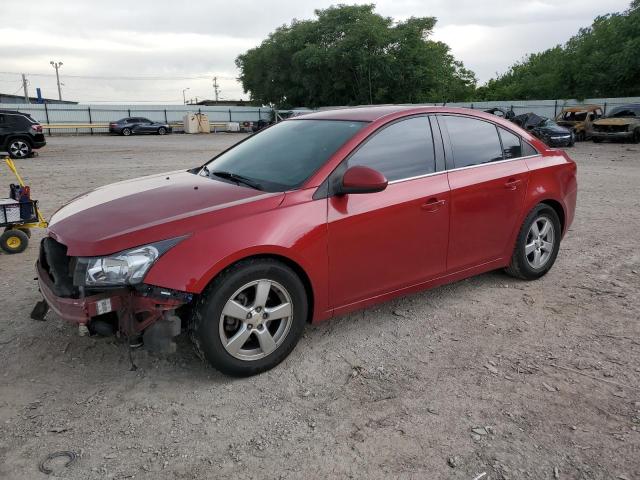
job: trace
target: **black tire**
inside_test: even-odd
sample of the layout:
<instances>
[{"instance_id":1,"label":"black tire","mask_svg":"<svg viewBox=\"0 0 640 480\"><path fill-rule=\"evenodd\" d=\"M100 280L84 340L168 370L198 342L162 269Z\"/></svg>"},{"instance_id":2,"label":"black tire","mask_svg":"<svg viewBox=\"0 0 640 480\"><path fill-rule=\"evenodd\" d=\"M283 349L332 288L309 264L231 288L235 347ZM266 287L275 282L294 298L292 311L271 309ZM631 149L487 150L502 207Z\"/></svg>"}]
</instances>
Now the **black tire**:
<instances>
[{"instance_id":1,"label":"black tire","mask_svg":"<svg viewBox=\"0 0 640 480\"><path fill-rule=\"evenodd\" d=\"M27 139L23 138L16 138L9 141L7 149L10 157L13 159L19 159L28 158L32 152L32 148L31 144Z\"/></svg>"},{"instance_id":2,"label":"black tire","mask_svg":"<svg viewBox=\"0 0 640 480\"><path fill-rule=\"evenodd\" d=\"M19 227L18 229L23 232L25 233L28 238L31 238L32 234L31 229L26 227Z\"/></svg>"},{"instance_id":3,"label":"black tire","mask_svg":"<svg viewBox=\"0 0 640 480\"><path fill-rule=\"evenodd\" d=\"M561 236L562 234L560 221L557 214L554 209L545 204L538 204L527 216L524 221L517 237L515 246L509 266L506 268L506 272L511 276L525 280L534 280L539 278L546 274L552 267L557 257L559 250ZM532 255L535 256L535 251L528 254L526 252L527 244L532 245L531 230L534 222L542 222L542 219L548 220L553 228L553 242L551 251L543 264L538 267L534 267L531 260ZM540 254L544 256L545 252Z\"/></svg>"},{"instance_id":4,"label":"black tire","mask_svg":"<svg viewBox=\"0 0 640 480\"><path fill-rule=\"evenodd\" d=\"M306 324L308 312L307 296L303 283L295 272L285 264L271 259L251 259L234 264L219 275L205 290L198 300L193 310L190 328L190 335L197 353L203 360L207 360L213 367L228 375L242 377L258 374L276 366L288 356L299 340ZM238 322L240 328L247 327L247 323L253 320L240 321L221 315L228 301L238 298L233 295L246 285L259 280L268 280L285 289L292 303L292 317L287 317L290 325L275 349L261 358L248 360L234 357L224 346L221 332L227 327L227 320ZM250 337L242 342L242 347L249 342L257 342L257 333L252 333ZM255 328L271 329L271 322L268 327L256 324ZM287 320L275 320L282 323Z\"/></svg>"},{"instance_id":5,"label":"black tire","mask_svg":"<svg viewBox=\"0 0 640 480\"><path fill-rule=\"evenodd\" d=\"M130 136L132 132L130 128L123 128L121 131L121 135L124 136Z\"/></svg>"},{"instance_id":6,"label":"black tire","mask_svg":"<svg viewBox=\"0 0 640 480\"><path fill-rule=\"evenodd\" d=\"M585 131L581 131L577 133L576 138L577 141L581 142L586 140L586 133Z\"/></svg>"},{"instance_id":7,"label":"black tire","mask_svg":"<svg viewBox=\"0 0 640 480\"><path fill-rule=\"evenodd\" d=\"M593 142L596 143L601 143L602 140L600 138L596 137L592 137Z\"/></svg>"},{"instance_id":8,"label":"black tire","mask_svg":"<svg viewBox=\"0 0 640 480\"><path fill-rule=\"evenodd\" d=\"M635 129L633 135L633 140L632 138L633 143L640 143L640 129Z\"/></svg>"},{"instance_id":9,"label":"black tire","mask_svg":"<svg viewBox=\"0 0 640 480\"><path fill-rule=\"evenodd\" d=\"M158 135L165 135L167 132L165 127L159 127L157 131Z\"/></svg>"},{"instance_id":10,"label":"black tire","mask_svg":"<svg viewBox=\"0 0 640 480\"><path fill-rule=\"evenodd\" d=\"M25 233L18 229L11 229L9 230L5 230L0 237L0 248L9 254L15 254L23 252L28 247L29 239Z\"/></svg>"}]
</instances>

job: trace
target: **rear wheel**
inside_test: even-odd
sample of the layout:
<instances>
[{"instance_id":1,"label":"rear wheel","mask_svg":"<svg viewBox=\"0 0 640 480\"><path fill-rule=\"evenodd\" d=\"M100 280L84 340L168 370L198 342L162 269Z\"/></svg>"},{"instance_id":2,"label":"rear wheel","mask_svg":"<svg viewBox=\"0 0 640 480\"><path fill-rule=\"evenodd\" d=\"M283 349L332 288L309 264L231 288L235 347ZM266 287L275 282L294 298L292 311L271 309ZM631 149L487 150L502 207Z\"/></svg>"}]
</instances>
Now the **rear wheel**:
<instances>
[{"instance_id":1,"label":"rear wheel","mask_svg":"<svg viewBox=\"0 0 640 480\"><path fill-rule=\"evenodd\" d=\"M561 234L561 226L557 213L549 205L539 204L529 214L524 221L517 238L510 265L506 269L507 273L515 277L527 280L533 280L541 277L547 273L553 265L558 254Z\"/></svg>"},{"instance_id":2,"label":"rear wheel","mask_svg":"<svg viewBox=\"0 0 640 480\"><path fill-rule=\"evenodd\" d=\"M0 235L0 248L10 254L15 254L23 252L27 248L29 240L27 236L23 231L16 229L8 229Z\"/></svg>"},{"instance_id":3,"label":"rear wheel","mask_svg":"<svg viewBox=\"0 0 640 480\"><path fill-rule=\"evenodd\" d=\"M602 140L600 138L596 137L592 137L593 142L596 143L601 143Z\"/></svg>"},{"instance_id":4,"label":"rear wheel","mask_svg":"<svg viewBox=\"0 0 640 480\"><path fill-rule=\"evenodd\" d=\"M30 144L27 140L23 139L14 139L9 142L8 150L9 156L13 159L19 159L26 158L32 153L32 148Z\"/></svg>"},{"instance_id":5,"label":"rear wheel","mask_svg":"<svg viewBox=\"0 0 640 480\"><path fill-rule=\"evenodd\" d=\"M130 136L132 132L130 128L123 128L121 132L122 135L125 136Z\"/></svg>"},{"instance_id":6,"label":"rear wheel","mask_svg":"<svg viewBox=\"0 0 640 480\"><path fill-rule=\"evenodd\" d=\"M640 143L640 129L635 129L633 135L633 142L636 143Z\"/></svg>"},{"instance_id":7,"label":"rear wheel","mask_svg":"<svg viewBox=\"0 0 640 480\"><path fill-rule=\"evenodd\" d=\"M204 293L194 309L191 327L191 336L198 354L216 368L224 373L235 376L247 376L259 373L275 367L293 350L303 332L308 312L306 291L297 274L283 263L269 259L257 259L240 262L225 271L213 281Z\"/></svg>"}]
</instances>

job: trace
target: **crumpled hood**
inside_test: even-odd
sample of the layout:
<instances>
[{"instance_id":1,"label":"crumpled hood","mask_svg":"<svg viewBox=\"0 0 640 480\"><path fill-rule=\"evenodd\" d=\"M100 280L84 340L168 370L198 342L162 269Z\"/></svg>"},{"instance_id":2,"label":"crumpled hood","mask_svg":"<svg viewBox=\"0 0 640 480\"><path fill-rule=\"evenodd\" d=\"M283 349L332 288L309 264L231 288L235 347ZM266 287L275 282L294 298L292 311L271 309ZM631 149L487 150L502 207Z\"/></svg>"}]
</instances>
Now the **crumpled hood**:
<instances>
[{"instance_id":1,"label":"crumpled hood","mask_svg":"<svg viewBox=\"0 0 640 480\"><path fill-rule=\"evenodd\" d=\"M631 117L632 118L626 117L621 117L619 118L608 118L600 119L594 122L594 125L628 125L640 121L640 119Z\"/></svg>"},{"instance_id":2,"label":"crumpled hood","mask_svg":"<svg viewBox=\"0 0 640 480\"><path fill-rule=\"evenodd\" d=\"M276 208L283 197L284 193L268 193L208 178L183 171L178 171L129 180L101 187L77 197L57 211L51 218L48 230L49 235L68 247L68 254L72 256L90 256L105 255L143 244L190 234L215 222L223 221L229 217L230 210L240 208L249 203L261 202L261 207L252 206L252 211Z\"/></svg>"}]
</instances>

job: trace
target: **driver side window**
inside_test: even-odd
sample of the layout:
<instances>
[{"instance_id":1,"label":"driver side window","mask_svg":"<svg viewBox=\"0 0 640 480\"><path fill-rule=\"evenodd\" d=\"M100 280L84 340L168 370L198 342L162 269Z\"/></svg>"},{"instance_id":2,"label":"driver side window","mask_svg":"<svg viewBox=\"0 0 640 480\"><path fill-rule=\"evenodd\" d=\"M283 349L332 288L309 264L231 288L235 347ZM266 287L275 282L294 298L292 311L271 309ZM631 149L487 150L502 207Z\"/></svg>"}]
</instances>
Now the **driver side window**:
<instances>
[{"instance_id":1,"label":"driver side window","mask_svg":"<svg viewBox=\"0 0 640 480\"><path fill-rule=\"evenodd\" d=\"M383 174L390 182L424 175L435 172L435 157L433 140L429 118L425 116L419 116L396 122L383 128L371 136L348 160L348 167L357 166L364 166L372 168Z\"/></svg>"}]
</instances>

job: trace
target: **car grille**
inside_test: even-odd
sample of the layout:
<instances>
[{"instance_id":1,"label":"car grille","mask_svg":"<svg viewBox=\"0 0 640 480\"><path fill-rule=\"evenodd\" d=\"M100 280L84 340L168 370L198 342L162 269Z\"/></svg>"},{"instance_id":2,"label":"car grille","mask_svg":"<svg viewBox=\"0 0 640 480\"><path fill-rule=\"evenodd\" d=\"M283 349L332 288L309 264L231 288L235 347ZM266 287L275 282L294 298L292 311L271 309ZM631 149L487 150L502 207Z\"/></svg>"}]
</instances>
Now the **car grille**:
<instances>
[{"instance_id":1,"label":"car grille","mask_svg":"<svg viewBox=\"0 0 640 480\"><path fill-rule=\"evenodd\" d=\"M39 263L49 276L53 284L53 290L56 295L62 297L77 297L78 291L73 284L73 274L75 263L75 258L67 256L67 247L50 237L47 237L42 240L39 257Z\"/></svg>"},{"instance_id":2,"label":"car grille","mask_svg":"<svg viewBox=\"0 0 640 480\"><path fill-rule=\"evenodd\" d=\"M594 124L593 126L594 130L600 132L613 133L626 132L627 130L627 125L604 125Z\"/></svg>"}]
</instances>

